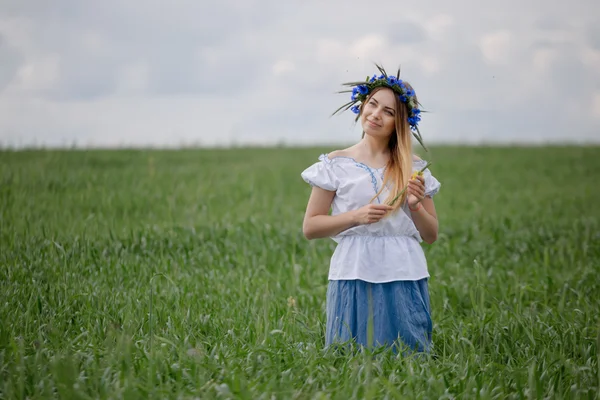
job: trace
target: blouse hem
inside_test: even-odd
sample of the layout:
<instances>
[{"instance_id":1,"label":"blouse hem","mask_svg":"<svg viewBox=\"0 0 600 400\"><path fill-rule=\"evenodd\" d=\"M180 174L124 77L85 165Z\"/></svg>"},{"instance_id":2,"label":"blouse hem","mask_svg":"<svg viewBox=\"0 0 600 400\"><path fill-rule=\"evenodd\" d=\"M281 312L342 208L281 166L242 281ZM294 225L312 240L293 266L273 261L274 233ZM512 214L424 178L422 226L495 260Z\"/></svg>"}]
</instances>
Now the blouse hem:
<instances>
[{"instance_id":1,"label":"blouse hem","mask_svg":"<svg viewBox=\"0 0 600 400\"><path fill-rule=\"evenodd\" d=\"M343 277L333 277L329 276L328 279L329 281L348 280L359 280L374 284L381 284L394 282L401 281L418 281L426 278L430 278L430 274L426 272L426 274L419 276L415 278L410 277L404 278L394 278L379 280L365 278L357 276Z\"/></svg>"}]
</instances>

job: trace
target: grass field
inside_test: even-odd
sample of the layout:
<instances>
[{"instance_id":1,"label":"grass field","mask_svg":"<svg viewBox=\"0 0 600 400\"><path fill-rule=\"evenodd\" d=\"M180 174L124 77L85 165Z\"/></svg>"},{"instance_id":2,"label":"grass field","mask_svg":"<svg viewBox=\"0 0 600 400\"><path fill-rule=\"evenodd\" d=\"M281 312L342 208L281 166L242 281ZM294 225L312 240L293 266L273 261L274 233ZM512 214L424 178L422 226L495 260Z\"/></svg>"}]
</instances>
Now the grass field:
<instances>
[{"instance_id":1,"label":"grass field","mask_svg":"<svg viewBox=\"0 0 600 400\"><path fill-rule=\"evenodd\" d=\"M52 151L0 152L0 398L146 398L349 399L354 398L599 399L600 284L600 148L437 148L432 149L432 171L443 185L435 199L440 219L440 239L432 245L423 244L429 262L434 341L433 357L417 359L365 352L346 356L323 350L328 260L335 245L331 240L306 241L300 229L310 189L298 175L326 149L258 149L154 151Z\"/></svg>"}]
</instances>

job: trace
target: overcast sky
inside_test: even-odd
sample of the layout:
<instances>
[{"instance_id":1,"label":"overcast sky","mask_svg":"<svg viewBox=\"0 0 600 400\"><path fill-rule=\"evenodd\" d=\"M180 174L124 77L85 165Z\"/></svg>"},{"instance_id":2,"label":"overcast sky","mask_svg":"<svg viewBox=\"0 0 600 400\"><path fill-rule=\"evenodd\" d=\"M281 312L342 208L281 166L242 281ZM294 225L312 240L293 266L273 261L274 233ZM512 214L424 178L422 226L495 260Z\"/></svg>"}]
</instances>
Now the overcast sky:
<instances>
[{"instance_id":1,"label":"overcast sky","mask_svg":"<svg viewBox=\"0 0 600 400\"><path fill-rule=\"evenodd\" d=\"M0 2L0 145L156 146L254 144L286 143L291 144L351 143L361 137L350 112L330 118L331 112L347 101L347 94L336 94L343 82L363 79L376 72L374 62L381 63L391 72L402 66L402 77L412 83L427 113L420 125L426 142L600 142L600 2L596 0L567 1L509 0L483 3L475 0L435 1L430 2L309 0L268 1L252 0L162 0L9 0Z\"/></svg>"}]
</instances>

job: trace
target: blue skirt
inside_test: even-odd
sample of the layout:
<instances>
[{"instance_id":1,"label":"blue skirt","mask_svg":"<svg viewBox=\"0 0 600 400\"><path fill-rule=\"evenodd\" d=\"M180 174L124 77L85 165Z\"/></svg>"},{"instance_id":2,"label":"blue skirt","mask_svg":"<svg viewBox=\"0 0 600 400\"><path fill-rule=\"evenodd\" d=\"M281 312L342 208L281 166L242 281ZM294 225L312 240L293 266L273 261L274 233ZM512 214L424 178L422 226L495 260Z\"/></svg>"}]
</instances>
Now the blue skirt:
<instances>
[{"instance_id":1,"label":"blue skirt","mask_svg":"<svg viewBox=\"0 0 600 400\"><path fill-rule=\"evenodd\" d=\"M353 342L366 347L392 347L394 352L406 347L419 352L429 352L431 344L432 325L427 278L416 281L398 281L376 284L358 280L331 280L328 285L327 300L326 347L336 344ZM369 334L368 327L372 326L372 343L368 343Z\"/></svg>"}]
</instances>

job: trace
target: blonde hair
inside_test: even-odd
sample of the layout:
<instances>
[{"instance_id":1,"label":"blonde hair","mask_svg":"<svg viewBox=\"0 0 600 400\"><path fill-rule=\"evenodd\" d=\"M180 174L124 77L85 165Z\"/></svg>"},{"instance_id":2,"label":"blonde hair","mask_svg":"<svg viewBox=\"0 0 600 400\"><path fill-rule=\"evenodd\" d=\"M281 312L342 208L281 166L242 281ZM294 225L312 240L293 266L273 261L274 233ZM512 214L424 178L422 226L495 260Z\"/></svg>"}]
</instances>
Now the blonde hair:
<instances>
[{"instance_id":1,"label":"blonde hair","mask_svg":"<svg viewBox=\"0 0 600 400\"><path fill-rule=\"evenodd\" d=\"M388 204L401 192L408 183L412 173L413 159L411 133L408 121L408 110L406 105L395 95L396 102L395 125L395 129L392 133L389 140L388 145L390 152L390 156L384 176L382 187L371 200L372 201L380 195L386 185L390 182L394 183L387 198L384 203ZM402 207L408 194L405 191L396 201L393 206L394 210ZM380 87L373 90L362 104L368 103L369 99L378 91L384 88ZM404 85L408 88L412 90L412 88L408 82L404 81ZM362 115L362 106L361 104L359 116ZM415 95L415 100L418 105L418 101Z\"/></svg>"}]
</instances>

